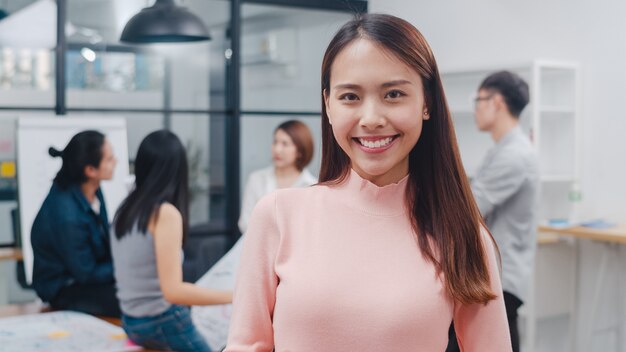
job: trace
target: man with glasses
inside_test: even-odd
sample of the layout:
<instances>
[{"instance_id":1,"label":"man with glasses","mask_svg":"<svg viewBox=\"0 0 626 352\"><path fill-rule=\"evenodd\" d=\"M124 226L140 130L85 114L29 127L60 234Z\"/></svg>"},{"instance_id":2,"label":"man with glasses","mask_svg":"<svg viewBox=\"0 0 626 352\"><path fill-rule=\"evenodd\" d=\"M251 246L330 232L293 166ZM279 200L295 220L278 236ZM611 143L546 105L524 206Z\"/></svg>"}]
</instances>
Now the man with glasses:
<instances>
[{"instance_id":1,"label":"man with glasses","mask_svg":"<svg viewBox=\"0 0 626 352\"><path fill-rule=\"evenodd\" d=\"M488 152L479 168L471 180L472 190L481 213L499 248L502 261L502 282L504 298L514 352L519 352L519 336L517 323L518 309L529 296L536 245L536 217L539 180L538 162L531 142L519 126L519 116L529 100L528 84L516 74L506 71L500 71L490 75L481 83L475 100L475 121L478 128L482 131L490 133L495 144ZM449 344L447 352L459 351L453 328L451 327Z\"/></svg>"}]
</instances>

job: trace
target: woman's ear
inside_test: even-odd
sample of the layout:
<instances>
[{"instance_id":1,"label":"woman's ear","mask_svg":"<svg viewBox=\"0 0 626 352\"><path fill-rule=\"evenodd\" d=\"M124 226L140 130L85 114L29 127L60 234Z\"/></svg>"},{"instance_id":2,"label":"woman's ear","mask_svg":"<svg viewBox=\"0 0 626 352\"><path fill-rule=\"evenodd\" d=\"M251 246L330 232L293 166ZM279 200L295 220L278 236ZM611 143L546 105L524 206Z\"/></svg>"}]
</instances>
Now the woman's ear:
<instances>
[{"instance_id":1,"label":"woman's ear","mask_svg":"<svg viewBox=\"0 0 626 352\"><path fill-rule=\"evenodd\" d=\"M323 91L323 98L325 106L326 112L328 119L329 124L332 125L332 121L329 112L329 93L325 88Z\"/></svg>"},{"instance_id":2,"label":"woman's ear","mask_svg":"<svg viewBox=\"0 0 626 352\"><path fill-rule=\"evenodd\" d=\"M429 109L425 107L423 113L423 120L429 120L430 116L430 114L428 110Z\"/></svg>"}]
</instances>

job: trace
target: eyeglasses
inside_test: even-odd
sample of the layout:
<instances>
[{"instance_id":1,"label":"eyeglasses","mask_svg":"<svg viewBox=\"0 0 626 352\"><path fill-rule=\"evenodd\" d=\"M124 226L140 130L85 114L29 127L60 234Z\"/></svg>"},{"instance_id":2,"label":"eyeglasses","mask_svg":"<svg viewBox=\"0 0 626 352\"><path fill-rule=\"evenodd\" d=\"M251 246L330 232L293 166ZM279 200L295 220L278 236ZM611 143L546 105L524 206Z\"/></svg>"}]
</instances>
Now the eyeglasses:
<instances>
[{"instance_id":1,"label":"eyeglasses","mask_svg":"<svg viewBox=\"0 0 626 352\"><path fill-rule=\"evenodd\" d=\"M490 95L482 97L478 96L474 98L473 99L474 105L476 105L481 101L486 101L491 99L491 98L495 95L491 94Z\"/></svg>"}]
</instances>

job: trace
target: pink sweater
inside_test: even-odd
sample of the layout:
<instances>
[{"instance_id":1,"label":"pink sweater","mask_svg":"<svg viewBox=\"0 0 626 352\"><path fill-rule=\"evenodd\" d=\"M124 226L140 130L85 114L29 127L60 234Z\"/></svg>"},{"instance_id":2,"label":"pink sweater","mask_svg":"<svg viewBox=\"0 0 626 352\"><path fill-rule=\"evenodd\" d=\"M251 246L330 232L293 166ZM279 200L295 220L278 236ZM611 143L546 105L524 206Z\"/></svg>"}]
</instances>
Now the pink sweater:
<instances>
[{"instance_id":1,"label":"pink sweater","mask_svg":"<svg viewBox=\"0 0 626 352\"><path fill-rule=\"evenodd\" d=\"M336 351L358 352L381 351L443 352L448 342L448 329L453 318L462 352L501 352L512 351L502 295L486 305L463 305L456 303L446 292L441 278L436 275L434 266L422 257L404 207L404 194L408 177L395 184L379 187L361 178L353 170L347 180L340 185L281 190L262 199L254 210L246 236L235 292L227 351L271 351L275 347L277 352ZM484 241L488 254L492 288L497 294L502 292L497 263L492 243L485 234Z\"/></svg>"}]
</instances>

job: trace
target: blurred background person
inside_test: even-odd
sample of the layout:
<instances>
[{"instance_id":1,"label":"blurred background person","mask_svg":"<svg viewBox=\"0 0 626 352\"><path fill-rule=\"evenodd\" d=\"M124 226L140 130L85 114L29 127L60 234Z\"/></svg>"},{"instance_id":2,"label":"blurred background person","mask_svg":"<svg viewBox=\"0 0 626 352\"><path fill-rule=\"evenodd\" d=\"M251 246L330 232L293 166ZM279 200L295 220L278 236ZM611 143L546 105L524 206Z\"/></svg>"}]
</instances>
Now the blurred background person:
<instances>
[{"instance_id":1,"label":"blurred background person","mask_svg":"<svg viewBox=\"0 0 626 352\"><path fill-rule=\"evenodd\" d=\"M313 139L310 129L302 122L295 120L290 120L280 124L274 131L274 138L272 146L272 155L273 165L250 174L244 192L240 217L238 223L239 228L242 234L246 232L249 218L255 205L263 196L272 192L277 189L296 187L305 187L317 183L317 178L310 173L306 168L313 158L314 146Z\"/></svg>"},{"instance_id":2,"label":"blurred background person","mask_svg":"<svg viewBox=\"0 0 626 352\"><path fill-rule=\"evenodd\" d=\"M112 179L117 161L110 143L102 133L95 131L84 131L74 135L62 152L50 147L49 152L52 157L62 157L62 166L54 179L52 186L34 221L31 233L31 241L34 255L33 286L38 296L45 302L49 302L53 309L78 311L90 314L116 317L120 316L119 304L115 294L115 285L109 241L109 227L107 211L100 185L100 181Z\"/></svg>"},{"instance_id":3,"label":"blurred background person","mask_svg":"<svg viewBox=\"0 0 626 352\"><path fill-rule=\"evenodd\" d=\"M531 141L524 133L519 125L519 117L529 101L529 88L527 83L516 74L508 71L499 71L490 75L480 84L475 101L475 121L479 130L490 133L495 144L487 153L481 165L471 180L472 192L480 211L500 250L502 265L502 283L504 299L513 348L513 352L520 351L519 331L517 321L519 308L528 299L536 250L536 233L537 203L539 188L538 160ZM452 327L448 352L459 351Z\"/></svg>"},{"instance_id":4,"label":"blurred background person","mask_svg":"<svg viewBox=\"0 0 626 352\"><path fill-rule=\"evenodd\" d=\"M135 187L119 208L114 219L114 229L111 233L111 245L115 267L115 274L122 311L122 325L131 340L145 348L163 350L207 352L211 350L203 337L199 334L191 320L189 306L231 303L232 293L203 288L183 281L182 268L182 247L188 231L189 203L188 170L186 151L177 136L166 130L159 130L148 135L139 146L135 166Z\"/></svg>"}]
</instances>

